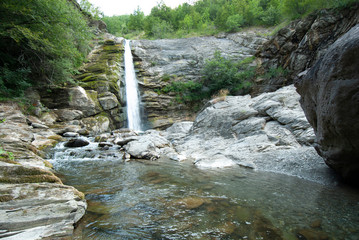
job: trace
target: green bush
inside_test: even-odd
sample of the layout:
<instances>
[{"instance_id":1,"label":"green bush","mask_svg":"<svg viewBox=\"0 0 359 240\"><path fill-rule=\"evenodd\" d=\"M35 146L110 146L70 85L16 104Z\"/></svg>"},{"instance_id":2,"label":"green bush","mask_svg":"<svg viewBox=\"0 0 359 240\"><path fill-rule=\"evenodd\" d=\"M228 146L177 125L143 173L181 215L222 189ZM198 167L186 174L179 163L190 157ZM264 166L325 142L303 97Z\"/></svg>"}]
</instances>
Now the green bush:
<instances>
[{"instance_id":1,"label":"green bush","mask_svg":"<svg viewBox=\"0 0 359 240\"><path fill-rule=\"evenodd\" d=\"M176 81L174 81L160 90L156 92L160 94L163 93L167 94L170 93L174 93L176 97L176 101L179 103L186 103L186 104L195 102L196 101L204 99L206 97L206 93L202 89L203 87L201 83L192 81L184 82Z\"/></svg>"},{"instance_id":2,"label":"green bush","mask_svg":"<svg viewBox=\"0 0 359 240\"><path fill-rule=\"evenodd\" d=\"M224 89L228 89L231 94L236 95L241 91L245 91L243 92L246 93L250 90L251 81L255 74L255 67L251 67L249 63L253 62L253 57L246 59L240 62L234 61L221 56L221 52L217 51L212 59L206 61L202 71L203 77L204 83L203 81L204 86L208 87L210 95L216 94L219 90Z\"/></svg>"},{"instance_id":3,"label":"green bush","mask_svg":"<svg viewBox=\"0 0 359 240\"><path fill-rule=\"evenodd\" d=\"M173 81L161 89L154 90L159 94L175 94L177 103L183 103L187 104L200 103L203 99L207 99L214 95L218 95L221 90L226 89L233 95L239 95L249 93L252 87L252 80L255 76L255 67L250 65L256 57L250 57L240 61L233 61L224 57L222 57L220 52L216 51L213 57L205 62L202 71L203 78L200 82L191 81L183 82L177 81ZM172 78L168 75L166 75L161 79L164 81L168 81Z\"/></svg>"},{"instance_id":4,"label":"green bush","mask_svg":"<svg viewBox=\"0 0 359 240\"><path fill-rule=\"evenodd\" d=\"M241 27L242 27L244 23L244 17L238 14L234 14L236 15L229 16L227 19L226 23L227 31L230 32L235 32L239 31Z\"/></svg>"},{"instance_id":5,"label":"green bush","mask_svg":"<svg viewBox=\"0 0 359 240\"><path fill-rule=\"evenodd\" d=\"M27 88L31 86L29 78L30 69L28 68L21 68L13 70L9 69L7 63L4 67L0 67L0 90L1 96L12 97L19 97L23 95L23 91L27 89Z\"/></svg>"},{"instance_id":6,"label":"green bush","mask_svg":"<svg viewBox=\"0 0 359 240\"><path fill-rule=\"evenodd\" d=\"M277 67L279 68L271 68L264 74L264 78L269 79L282 77L286 77L289 73L287 69L283 69L282 67Z\"/></svg>"}]
</instances>

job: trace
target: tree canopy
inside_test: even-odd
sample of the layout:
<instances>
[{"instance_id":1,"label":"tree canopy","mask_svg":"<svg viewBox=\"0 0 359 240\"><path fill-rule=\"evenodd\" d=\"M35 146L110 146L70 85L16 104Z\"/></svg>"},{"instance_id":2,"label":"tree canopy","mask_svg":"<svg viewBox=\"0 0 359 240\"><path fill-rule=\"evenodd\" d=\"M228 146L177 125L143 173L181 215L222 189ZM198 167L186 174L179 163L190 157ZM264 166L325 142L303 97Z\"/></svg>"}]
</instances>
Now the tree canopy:
<instances>
[{"instance_id":1,"label":"tree canopy","mask_svg":"<svg viewBox=\"0 0 359 240\"><path fill-rule=\"evenodd\" d=\"M69 81L72 73L81 65L89 50L89 41L91 38L91 32L83 15L78 9L76 9L73 2L65 0L47 1L49 0L23 0L19 1L9 0L2 0L0 3L0 43L1 47L0 52L0 92L2 96L9 96L20 95L29 86L42 83L51 84L62 82Z\"/></svg>"},{"instance_id":2,"label":"tree canopy","mask_svg":"<svg viewBox=\"0 0 359 240\"><path fill-rule=\"evenodd\" d=\"M211 35L220 31L231 32L239 31L241 27L256 26L273 26L280 23L285 20L290 20L298 18L320 8L341 7L359 0L199 0L192 5L185 3L174 9L172 9L161 2L151 10L151 12L147 17L139 8L127 18L117 16L111 17L105 17L103 20L109 25L114 26L109 29L110 33L117 34L123 36L129 33L128 38L138 35L143 30L146 38L167 38L182 37L194 35Z\"/></svg>"}]
</instances>

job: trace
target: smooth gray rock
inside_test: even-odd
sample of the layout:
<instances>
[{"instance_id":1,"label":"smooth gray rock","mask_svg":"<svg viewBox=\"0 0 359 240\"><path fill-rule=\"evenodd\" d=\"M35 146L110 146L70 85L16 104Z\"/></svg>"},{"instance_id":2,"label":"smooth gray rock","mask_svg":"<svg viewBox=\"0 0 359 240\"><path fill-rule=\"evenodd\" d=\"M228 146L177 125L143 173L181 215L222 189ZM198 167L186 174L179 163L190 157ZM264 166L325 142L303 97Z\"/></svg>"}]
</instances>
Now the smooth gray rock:
<instances>
[{"instance_id":1,"label":"smooth gray rock","mask_svg":"<svg viewBox=\"0 0 359 240\"><path fill-rule=\"evenodd\" d=\"M359 4L351 4L346 7L344 7L339 10L337 8L329 9L321 9L312 13L304 18L293 21L287 26L282 29L269 40L261 46L256 56L262 62L263 71L267 71L281 67L290 71L290 75L285 77L265 79L257 86L257 93L261 93L265 92L274 91L282 86L292 84L298 74L314 65L328 50L333 43L357 24L359 23Z\"/></svg>"},{"instance_id":2,"label":"smooth gray rock","mask_svg":"<svg viewBox=\"0 0 359 240\"><path fill-rule=\"evenodd\" d=\"M63 135L63 137L79 137L80 134L75 132L65 132Z\"/></svg>"},{"instance_id":3,"label":"smooth gray rock","mask_svg":"<svg viewBox=\"0 0 359 240\"><path fill-rule=\"evenodd\" d=\"M152 160L159 157L161 154L161 149L163 149L171 146L170 142L165 138L161 136L160 136L159 132L152 130L153 131L148 131L143 135L142 135L136 140L130 142L125 145L124 147L127 153L129 153L133 158L144 159L150 159Z\"/></svg>"},{"instance_id":4,"label":"smooth gray rock","mask_svg":"<svg viewBox=\"0 0 359 240\"><path fill-rule=\"evenodd\" d=\"M117 98L114 94L110 92L106 92L105 95L99 98L98 99L101 105L104 110L109 110L114 108L118 106L119 106L119 102Z\"/></svg>"},{"instance_id":5,"label":"smooth gray rock","mask_svg":"<svg viewBox=\"0 0 359 240\"><path fill-rule=\"evenodd\" d=\"M79 110L71 109L59 109L54 111L58 117L60 121L71 121L77 119L79 119L83 117L83 112Z\"/></svg>"},{"instance_id":6,"label":"smooth gray rock","mask_svg":"<svg viewBox=\"0 0 359 240\"><path fill-rule=\"evenodd\" d=\"M235 61L244 59L253 56L259 46L267 40L265 33L269 33L267 29L256 28L243 31L239 33L228 34L221 36L197 37L181 39L139 40L132 41L132 47L137 71L137 76L141 89L141 94L142 100L145 104L146 110L151 127L158 129L166 129L176 122L186 121L193 118L194 112L192 107L176 102L174 94L159 94L154 89L160 89L174 81L186 82L187 81L197 81L201 79L203 66L206 60L213 58L215 52L220 51L223 56Z\"/></svg>"},{"instance_id":7,"label":"smooth gray rock","mask_svg":"<svg viewBox=\"0 0 359 240\"><path fill-rule=\"evenodd\" d=\"M74 148L81 147L89 145L89 142L87 140L83 139L79 138L81 139L72 139L65 143L65 147Z\"/></svg>"},{"instance_id":8,"label":"smooth gray rock","mask_svg":"<svg viewBox=\"0 0 359 240\"><path fill-rule=\"evenodd\" d=\"M342 175L347 181L359 185L359 76L359 25L357 25L336 41L329 49L322 59L317 62L302 79L297 81L296 86L298 91L302 97L301 103L306 114L308 120L313 127L316 135L316 148L319 154L324 157L327 164Z\"/></svg>"},{"instance_id":9,"label":"smooth gray rock","mask_svg":"<svg viewBox=\"0 0 359 240\"><path fill-rule=\"evenodd\" d=\"M77 109L83 112L84 116L91 116L101 112L100 105L97 101L97 92L92 90L87 90L87 91L83 88L79 86L68 89L69 101L69 106L74 109Z\"/></svg>"},{"instance_id":10,"label":"smooth gray rock","mask_svg":"<svg viewBox=\"0 0 359 240\"><path fill-rule=\"evenodd\" d=\"M189 133L175 141L174 147L178 155L183 156L197 166L202 168L233 167L238 165L243 167L292 175L326 184L334 184L338 180L314 149L312 145L315 137L312 128L306 120L305 115L299 103L300 96L296 92L295 87L291 85L270 93L265 93L253 98L249 96L226 97L220 101L215 99L208 103L204 109L199 113Z\"/></svg>"},{"instance_id":11,"label":"smooth gray rock","mask_svg":"<svg viewBox=\"0 0 359 240\"><path fill-rule=\"evenodd\" d=\"M166 138L172 141L175 140L185 137L190 131L193 125L193 122L187 121L183 121L185 122L179 122L175 123L170 127L165 130Z\"/></svg>"},{"instance_id":12,"label":"smooth gray rock","mask_svg":"<svg viewBox=\"0 0 359 240\"><path fill-rule=\"evenodd\" d=\"M74 224L79 221L81 217L85 214L87 204L84 199L84 195L72 187L58 184L40 183L33 183L29 184L0 184L0 191L6 194L7 198L12 200L10 201L0 202L0 225L1 227L0 238L8 240L23 239L31 240L40 239L62 239L70 237L74 229Z\"/></svg>"}]
</instances>

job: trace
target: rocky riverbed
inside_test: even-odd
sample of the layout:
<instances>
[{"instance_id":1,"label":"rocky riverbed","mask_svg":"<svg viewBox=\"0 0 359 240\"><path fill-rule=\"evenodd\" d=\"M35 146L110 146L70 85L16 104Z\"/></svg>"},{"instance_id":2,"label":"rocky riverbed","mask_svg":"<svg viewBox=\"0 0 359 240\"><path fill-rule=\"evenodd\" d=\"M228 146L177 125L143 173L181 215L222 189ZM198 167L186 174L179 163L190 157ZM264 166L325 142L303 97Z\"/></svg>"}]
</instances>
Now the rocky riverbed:
<instances>
[{"instance_id":1,"label":"rocky riverbed","mask_svg":"<svg viewBox=\"0 0 359 240\"><path fill-rule=\"evenodd\" d=\"M83 194L73 187L63 185L60 179L53 173L51 164L43 158L45 155L44 150L51 148L62 138L37 118L30 116L26 117L22 112L17 104L13 103L0 103L0 119L2 119L0 126L1 137L0 142L1 149L0 164L0 238L5 239L70 239L74 229L74 225L85 213L87 205Z\"/></svg>"},{"instance_id":2,"label":"rocky riverbed","mask_svg":"<svg viewBox=\"0 0 359 240\"><path fill-rule=\"evenodd\" d=\"M162 156L178 161L188 161L200 168L217 168L239 166L256 170L275 172L291 175L325 184L335 184L338 180L336 176L325 164L323 160L316 152L313 145L315 137L313 129L307 121L299 103L300 96L292 85L278 90L272 93L266 93L254 98L249 96L223 97L211 100L198 115L194 122L179 122L164 131L149 130L143 133L127 132L120 131L109 134L103 134L97 138L113 145L120 145L125 152L125 159L145 159L154 160Z\"/></svg>"}]
</instances>

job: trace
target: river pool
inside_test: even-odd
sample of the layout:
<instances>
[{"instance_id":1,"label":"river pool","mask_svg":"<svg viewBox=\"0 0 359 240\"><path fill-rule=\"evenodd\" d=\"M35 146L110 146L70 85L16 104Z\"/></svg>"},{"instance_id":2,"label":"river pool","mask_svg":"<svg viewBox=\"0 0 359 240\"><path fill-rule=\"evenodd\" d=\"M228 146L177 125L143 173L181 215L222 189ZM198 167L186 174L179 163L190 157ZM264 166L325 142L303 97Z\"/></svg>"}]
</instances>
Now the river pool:
<instances>
[{"instance_id":1,"label":"river pool","mask_svg":"<svg viewBox=\"0 0 359 240\"><path fill-rule=\"evenodd\" d=\"M359 191L343 186L327 186L286 175L255 171L239 167L219 169L199 169L190 163L173 161L162 157L157 161L134 160L125 163L122 159L122 153L113 147L107 150L98 148L96 144L92 143L88 146L74 149L65 148L62 143L56 147L52 162L56 171L62 178L65 184L73 186L85 193L88 204L87 212L76 228L74 239L266 239L270 240L279 239L342 239L355 240L359 239Z\"/></svg>"}]
</instances>

